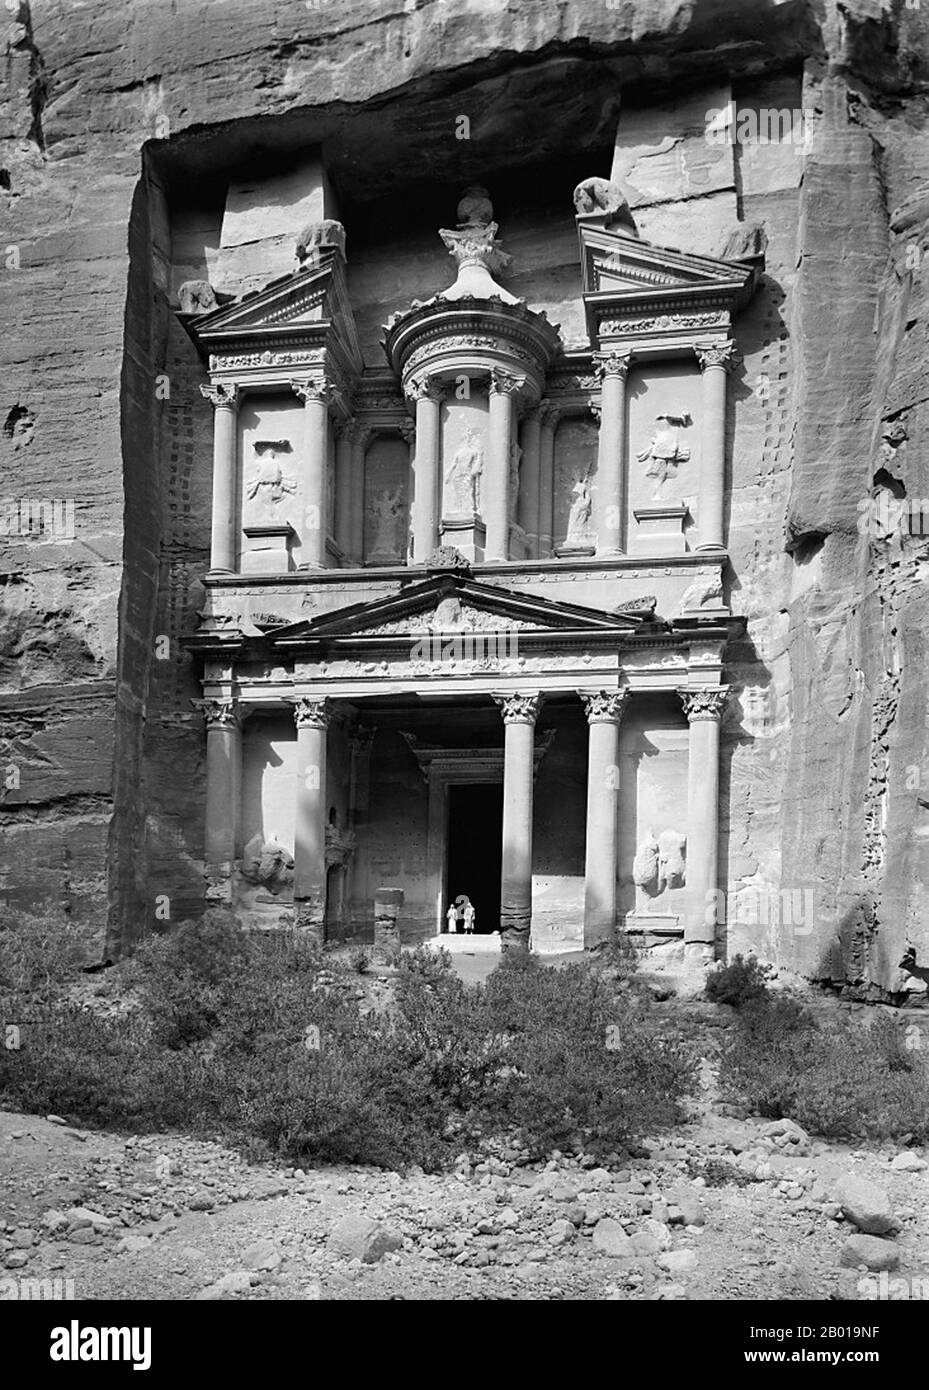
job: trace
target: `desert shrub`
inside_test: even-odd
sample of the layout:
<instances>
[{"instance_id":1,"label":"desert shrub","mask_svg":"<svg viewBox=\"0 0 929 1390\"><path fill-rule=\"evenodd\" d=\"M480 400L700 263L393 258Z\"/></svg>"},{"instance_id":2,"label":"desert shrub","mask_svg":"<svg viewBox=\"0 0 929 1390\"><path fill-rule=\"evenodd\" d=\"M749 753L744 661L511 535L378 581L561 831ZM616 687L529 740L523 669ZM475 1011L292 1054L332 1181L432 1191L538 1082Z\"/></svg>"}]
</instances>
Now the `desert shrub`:
<instances>
[{"instance_id":1,"label":"desert shrub","mask_svg":"<svg viewBox=\"0 0 929 1390\"><path fill-rule=\"evenodd\" d=\"M705 995L711 1002L727 1004L739 1008L768 994L767 984L770 974L770 967L762 964L751 954L747 959L738 953L730 962L711 972L706 979Z\"/></svg>"},{"instance_id":2,"label":"desert shrub","mask_svg":"<svg viewBox=\"0 0 929 1390\"><path fill-rule=\"evenodd\" d=\"M745 1007L723 1049L719 1079L724 1094L771 1118L790 1117L809 1131L831 1138L850 1140L893 1138L908 1133L923 1137L929 1135L929 1075L922 1055L905 1050L894 1020L880 1017L870 1028L846 1024L829 1031L818 1028L811 1014L786 996L757 1001Z\"/></svg>"},{"instance_id":3,"label":"desert shrub","mask_svg":"<svg viewBox=\"0 0 929 1390\"><path fill-rule=\"evenodd\" d=\"M0 1054L0 1099L23 1108L62 1114L77 1122L131 1128L184 1127L196 1133L224 1135L252 1157L275 1156L304 1166L324 1161L441 1168L468 1139L516 1135L537 1154L581 1137L592 1151L613 1149L630 1138L675 1122L694 1079L694 1063L679 1046L651 1038L642 1014L604 973L580 965L557 970L522 955L509 955L484 985L466 985L454 974L448 954L421 949L402 955L392 1006L383 1012L367 1008L364 985L351 964L335 965L296 933L243 934L216 913L199 924L183 924L173 935L148 942L127 971L136 1007L118 1019L103 1018L86 1009L63 1009L18 1052Z\"/></svg>"},{"instance_id":4,"label":"desert shrub","mask_svg":"<svg viewBox=\"0 0 929 1390\"><path fill-rule=\"evenodd\" d=\"M46 997L80 975L81 967L93 960L101 935L94 927L73 922L51 912L30 914L3 908L0 912L0 995L14 997Z\"/></svg>"}]
</instances>

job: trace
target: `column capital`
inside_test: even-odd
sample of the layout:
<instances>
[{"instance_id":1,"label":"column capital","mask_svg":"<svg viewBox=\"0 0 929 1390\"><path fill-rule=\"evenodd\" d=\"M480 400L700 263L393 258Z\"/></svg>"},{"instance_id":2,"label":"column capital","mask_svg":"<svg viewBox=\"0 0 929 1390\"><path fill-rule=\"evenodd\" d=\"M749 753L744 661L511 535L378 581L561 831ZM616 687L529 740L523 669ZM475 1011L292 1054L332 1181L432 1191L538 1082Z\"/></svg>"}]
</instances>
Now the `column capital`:
<instances>
[{"instance_id":1,"label":"column capital","mask_svg":"<svg viewBox=\"0 0 929 1390\"><path fill-rule=\"evenodd\" d=\"M291 387L295 393L304 403L313 402L321 402L329 407L337 403L341 398L342 393L330 382L324 378L308 378L291 379Z\"/></svg>"},{"instance_id":2,"label":"column capital","mask_svg":"<svg viewBox=\"0 0 929 1390\"><path fill-rule=\"evenodd\" d=\"M543 698L540 692L523 692L510 695L494 694L492 697L500 709L505 724L534 724L541 708Z\"/></svg>"},{"instance_id":3,"label":"column capital","mask_svg":"<svg viewBox=\"0 0 929 1390\"><path fill-rule=\"evenodd\" d=\"M411 420L407 420L399 423L398 430L400 435L409 446L415 441L416 429L415 423Z\"/></svg>"},{"instance_id":4,"label":"column capital","mask_svg":"<svg viewBox=\"0 0 929 1390\"><path fill-rule=\"evenodd\" d=\"M613 350L594 353L595 374L602 380L610 376L625 380L632 360L632 350Z\"/></svg>"},{"instance_id":5,"label":"column capital","mask_svg":"<svg viewBox=\"0 0 929 1390\"><path fill-rule=\"evenodd\" d=\"M615 691L603 691L592 693L578 692L583 703L588 723L620 723L630 694L626 687Z\"/></svg>"},{"instance_id":6,"label":"column capital","mask_svg":"<svg viewBox=\"0 0 929 1390\"><path fill-rule=\"evenodd\" d=\"M324 698L320 699L304 696L298 696L293 698L294 717L297 728L309 727L324 730L328 728L332 717L332 712L329 701Z\"/></svg>"},{"instance_id":7,"label":"column capital","mask_svg":"<svg viewBox=\"0 0 929 1390\"><path fill-rule=\"evenodd\" d=\"M428 377L416 379L408 383L405 389L405 394L415 405L421 400L426 399L435 403L441 402L444 398L446 389L444 384Z\"/></svg>"},{"instance_id":8,"label":"column capital","mask_svg":"<svg viewBox=\"0 0 929 1390\"><path fill-rule=\"evenodd\" d=\"M224 407L233 410L237 409L240 397L240 387L235 383L212 383L208 385L200 385L200 391L202 396L211 402L215 409Z\"/></svg>"},{"instance_id":9,"label":"column capital","mask_svg":"<svg viewBox=\"0 0 929 1390\"><path fill-rule=\"evenodd\" d=\"M729 693L728 685L700 690L678 690L685 713L689 723L700 720L709 720L718 721L722 716Z\"/></svg>"},{"instance_id":10,"label":"column capital","mask_svg":"<svg viewBox=\"0 0 929 1390\"><path fill-rule=\"evenodd\" d=\"M240 702L234 699L199 698L191 700L191 705L203 714L205 723L208 730L214 728L225 728L232 729L238 727L242 720L242 710Z\"/></svg>"},{"instance_id":11,"label":"column capital","mask_svg":"<svg viewBox=\"0 0 929 1390\"><path fill-rule=\"evenodd\" d=\"M718 343L695 345L694 350L702 372L712 367L720 367L727 371L731 371L734 365L735 344L731 339Z\"/></svg>"},{"instance_id":12,"label":"column capital","mask_svg":"<svg viewBox=\"0 0 929 1390\"><path fill-rule=\"evenodd\" d=\"M493 368L490 374L489 395L497 395L514 396L522 387L525 383L526 378L516 376L499 368Z\"/></svg>"},{"instance_id":13,"label":"column capital","mask_svg":"<svg viewBox=\"0 0 929 1390\"><path fill-rule=\"evenodd\" d=\"M357 419L353 419L347 426L350 440L353 445L364 445L372 435L373 431L370 425Z\"/></svg>"},{"instance_id":14,"label":"column capital","mask_svg":"<svg viewBox=\"0 0 929 1390\"><path fill-rule=\"evenodd\" d=\"M543 400L538 407L542 426L552 431L556 429L561 417L561 411L553 401L549 400Z\"/></svg>"}]
</instances>

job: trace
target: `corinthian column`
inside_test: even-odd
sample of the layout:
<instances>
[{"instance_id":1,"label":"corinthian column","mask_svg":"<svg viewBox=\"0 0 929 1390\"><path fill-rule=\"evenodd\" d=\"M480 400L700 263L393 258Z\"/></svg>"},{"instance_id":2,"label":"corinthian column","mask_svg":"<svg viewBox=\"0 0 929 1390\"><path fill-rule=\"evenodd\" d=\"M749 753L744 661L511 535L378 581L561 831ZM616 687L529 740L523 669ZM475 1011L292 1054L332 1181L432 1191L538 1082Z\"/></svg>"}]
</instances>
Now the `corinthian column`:
<instances>
[{"instance_id":1,"label":"corinthian column","mask_svg":"<svg viewBox=\"0 0 929 1390\"><path fill-rule=\"evenodd\" d=\"M711 689L679 692L689 725L689 754L686 865L687 904L684 936L686 957L698 960L713 959L716 932L718 872L719 760L720 723L728 692L728 686Z\"/></svg>"},{"instance_id":2,"label":"corinthian column","mask_svg":"<svg viewBox=\"0 0 929 1390\"><path fill-rule=\"evenodd\" d=\"M325 941L326 892L325 842L327 782L326 767L327 733L330 717L327 701L298 696L295 702L294 715L297 728L297 780L294 861L294 925L306 931L321 944Z\"/></svg>"},{"instance_id":3,"label":"corinthian column","mask_svg":"<svg viewBox=\"0 0 929 1390\"><path fill-rule=\"evenodd\" d=\"M228 904L231 900L232 875L237 852L241 791L241 728L239 703L232 699L199 699L192 703L203 712L206 726L206 788L205 873L207 881L207 901L216 904Z\"/></svg>"},{"instance_id":4,"label":"corinthian column","mask_svg":"<svg viewBox=\"0 0 929 1390\"><path fill-rule=\"evenodd\" d=\"M701 464L699 482L698 515L699 550L721 548L724 544L723 505L725 474L725 450L727 375L732 366L733 342L726 342L695 349L702 373Z\"/></svg>"},{"instance_id":5,"label":"corinthian column","mask_svg":"<svg viewBox=\"0 0 929 1390\"><path fill-rule=\"evenodd\" d=\"M336 393L331 385L320 379L292 380L292 388L304 403L305 428L303 485L305 505L304 529L302 538L302 569L325 567L327 562L326 537L328 509L328 446L329 406Z\"/></svg>"},{"instance_id":6,"label":"corinthian column","mask_svg":"<svg viewBox=\"0 0 929 1390\"><path fill-rule=\"evenodd\" d=\"M482 486L486 526L485 559L492 561L509 559L509 536L511 517L510 474L510 457L514 436L516 394L523 384L523 380L495 368L491 374L489 390L488 455Z\"/></svg>"},{"instance_id":7,"label":"corinthian column","mask_svg":"<svg viewBox=\"0 0 929 1390\"><path fill-rule=\"evenodd\" d=\"M532 840L533 816L534 729L542 698L538 692L493 697L501 710L505 726L502 870L501 881L501 945L504 950L528 950L530 944L532 904Z\"/></svg>"},{"instance_id":8,"label":"corinthian column","mask_svg":"<svg viewBox=\"0 0 929 1390\"><path fill-rule=\"evenodd\" d=\"M423 565L438 543L440 415L444 389L440 384L427 379L410 384L408 395L415 401L416 419L416 432L412 466L413 488L412 511L412 563Z\"/></svg>"},{"instance_id":9,"label":"corinthian column","mask_svg":"<svg viewBox=\"0 0 929 1390\"><path fill-rule=\"evenodd\" d=\"M537 528L539 537L539 557L544 558L551 556L553 543L553 504L554 450L555 436L561 413L549 402L543 402L540 408L541 420L539 471L539 515Z\"/></svg>"},{"instance_id":10,"label":"corinthian column","mask_svg":"<svg viewBox=\"0 0 929 1390\"><path fill-rule=\"evenodd\" d=\"M619 783L619 740L620 722L629 691L623 690L581 695L589 725L585 881L584 946L590 948L614 940L616 923Z\"/></svg>"},{"instance_id":11,"label":"corinthian column","mask_svg":"<svg viewBox=\"0 0 929 1390\"><path fill-rule=\"evenodd\" d=\"M201 387L201 394L214 405L214 435L212 488L211 571L232 572L236 571L237 491L237 417L239 389L235 384L215 384Z\"/></svg>"},{"instance_id":12,"label":"corinthian column","mask_svg":"<svg viewBox=\"0 0 929 1390\"><path fill-rule=\"evenodd\" d=\"M601 378L601 413L598 448L597 501L595 522L597 534L597 555L622 554L623 528L626 510L625 495L625 387L631 356L629 352L597 353L597 371Z\"/></svg>"}]
</instances>

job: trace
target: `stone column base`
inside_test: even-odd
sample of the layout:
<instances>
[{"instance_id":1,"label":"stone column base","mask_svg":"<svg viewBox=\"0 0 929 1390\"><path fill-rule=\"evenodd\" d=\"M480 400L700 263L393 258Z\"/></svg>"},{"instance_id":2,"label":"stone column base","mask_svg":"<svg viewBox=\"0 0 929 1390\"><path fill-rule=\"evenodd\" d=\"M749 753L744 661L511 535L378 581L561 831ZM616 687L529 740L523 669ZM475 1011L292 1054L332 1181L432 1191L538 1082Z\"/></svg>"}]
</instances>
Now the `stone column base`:
<instances>
[{"instance_id":1,"label":"stone column base","mask_svg":"<svg viewBox=\"0 0 929 1390\"><path fill-rule=\"evenodd\" d=\"M208 907L231 907L233 896L233 886L232 882L233 864L211 865L205 872L206 883L205 900Z\"/></svg>"},{"instance_id":2,"label":"stone column base","mask_svg":"<svg viewBox=\"0 0 929 1390\"><path fill-rule=\"evenodd\" d=\"M501 911L501 951L519 951L528 953L531 943L531 913L509 910L502 906Z\"/></svg>"},{"instance_id":3,"label":"stone column base","mask_svg":"<svg viewBox=\"0 0 929 1390\"><path fill-rule=\"evenodd\" d=\"M308 899L294 900L294 926L296 930L305 932L308 937L321 947L325 944L326 936L324 910L321 904Z\"/></svg>"}]
</instances>

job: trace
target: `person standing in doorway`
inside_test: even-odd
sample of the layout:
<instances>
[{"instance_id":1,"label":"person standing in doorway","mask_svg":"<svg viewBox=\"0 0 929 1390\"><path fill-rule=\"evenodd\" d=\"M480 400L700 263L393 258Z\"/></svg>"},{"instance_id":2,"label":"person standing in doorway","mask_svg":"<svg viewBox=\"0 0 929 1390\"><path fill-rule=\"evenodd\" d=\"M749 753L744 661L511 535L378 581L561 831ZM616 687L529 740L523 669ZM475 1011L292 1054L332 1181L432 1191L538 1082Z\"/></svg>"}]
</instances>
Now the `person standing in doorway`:
<instances>
[{"instance_id":1,"label":"person standing in doorway","mask_svg":"<svg viewBox=\"0 0 929 1390\"><path fill-rule=\"evenodd\" d=\"M474 930L476 915L475 909L470 900L467 900L462 912L465 934L473 934Z\"/></svg>"},{"instance_id":2,"label":"person standing in doorway","mask_svg":"<svg viewBox=\"0 0 929 1390\"><path fill-rule=\"evenodd\" d=\"M458 910L454 904L451 904L446 914L447 928L447 932L454 934L457 933L457 925L459 918Z\"/></svg>"}]
</instances>

